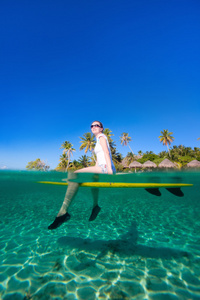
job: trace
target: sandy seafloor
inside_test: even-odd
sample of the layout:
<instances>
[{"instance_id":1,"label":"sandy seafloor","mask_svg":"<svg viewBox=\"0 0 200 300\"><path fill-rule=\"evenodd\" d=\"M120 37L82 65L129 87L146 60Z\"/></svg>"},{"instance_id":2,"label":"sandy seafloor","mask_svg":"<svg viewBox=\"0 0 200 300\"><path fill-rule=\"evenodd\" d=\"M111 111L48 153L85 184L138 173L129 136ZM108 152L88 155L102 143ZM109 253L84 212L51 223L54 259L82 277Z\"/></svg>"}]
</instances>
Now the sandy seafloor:
<instances>
[{"instance_id":1,"label":"sandy seafloor","mask_svg":"<svg viewBox=\"0 0 200 300\"><path fill-rule=\"evenodd\" d=\"M53 221L62 202L66 191L66 186L46 185L37 183L38 180L60 181L67 176L63 173L48 172L0 171L0 299L7 300L15 300L82 299L90 300L97 299L136 299L140 300L149 299L155 300L170 299L200 299L200 173L194 172L160 173L144 173L115 176L101 175L99 181L140 182L172 182L193 183L194 187L182 188L184 196L179 198L165 189L160 189L161 196L155 196L142 189L99 189L99 203L101 210L96 220L92 222L88 221L92 206L92 194L90 188L80 188L70 208L71 219L56 230L52 231L47 230L48 225ZM91 180L88 176L83 174L81 180L86 181Z\"/></svg>"}]
</instances>

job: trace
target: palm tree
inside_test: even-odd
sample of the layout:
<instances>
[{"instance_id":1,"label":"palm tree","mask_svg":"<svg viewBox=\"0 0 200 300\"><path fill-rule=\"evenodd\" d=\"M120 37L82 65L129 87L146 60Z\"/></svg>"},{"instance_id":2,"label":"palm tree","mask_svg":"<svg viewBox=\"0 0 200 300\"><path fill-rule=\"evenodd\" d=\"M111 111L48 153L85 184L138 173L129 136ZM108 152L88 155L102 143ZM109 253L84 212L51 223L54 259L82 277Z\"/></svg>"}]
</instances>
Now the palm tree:
<instances>
[{"instance_id":1,"label":"palm tree","mask_svg":"<svg viewBox=\"0 0 200 300\"><path fill-rule=\"evenodd\" d=\"M60 155L60 157L59 161L60 161L57 167L56 166L56 170L61 171L65 171L67 169L68 161L66 154L65 152L64 154Z\"/></svg>"},{"instance_id":2,"label":"palm tree","mask_svg":"<svg viewBox=\"0 0 200 300\"><path fill-rule=\"evenodd\" d=\"M111 137L112 136L113 136L115 135L111 133L113 132L107 128L105 128L103 133L106 135L109 143L110 145L113 141Z\"/></svg>"},{"instance_id":3,"label":"palm tree","mask_svg":"<svg viewBox=\"0 0 200 300\"><path fill-rule=\"evenodd\" d=\"M75 149L74 149L72 144L70 142L66 141L61 145L61 148L65 149L63 151L63 155L66 154L67 154L67 164L66 171L69 167L70 159L70 156L73 156L73 151L75 151Z\"/></svg>"},{"instance_id":4,"label":"palm tree","mask_svg":"<svg viewBox=\"0 0 200 300\"><path fill-rule=\"evenodd\" d=\"M121 154L117 152L116 145L112 138L111 137L111 136L115 136L114 135L110 129L106 128L105 128L103 133L105 134L107 138L109 143L112 156L112 158L113 162L117 164L118 163L122 161L122 156Z\"/></svg>"},{"instance_id":5,"label":"palm tree","mask_svg":"<svg viewBox=\"0 0 200 300\"><path fill-rule=\"evenodd\" d=\"M128 133L125 133L125 132L121 135L120 140L122 145L125 146L123 145L127 146L128 145L130 149L133 154L134 156L134 154L129 144L130 141L132 140L131 137L128 136Z\"/></svg>"},{"instance_id":6,"label":"palm tree","mask_svg":"<svg viewBox=\"0 0 200 300\"><path fill-rule=\"evenodd\" d=\"M90 158L88 156L84 155L80 157L78 161L83 167L88 167L88 166L90 163Z\"/></svg>"},{"instance_id":7,"label":"palm tree","mask_svg":"<svg viewBox=\"0 0 200 300\"><path fill-rule=\"evenodd\" d=\"M143 153L142 150L139 150L138 153L139 156L142 156Z\"/></svg>"},{"instance_id":8,"label":"palm tree","mask_svg":"<svg viewBox=\"0 0 200 300\"><path fill-rule=\"evenodd\" d=\"M132 152L128 152L126 156L127 160L129 164L135 160L134 155Z\"/></svg>"},{"instance_id":9,"label":"palm tree","mask_svg":"<svg viewBox=\"0 0 200 300\"><path fill-rule=\"evenodd\" d=\"M94 166L96 163L96 156L94 152L94 150L90 158L90 166Z\"/></svg>"},{"instance_id":10,"label":"palm tree","mask_svg":"<svg viewBox=\"0 0 200 300\"><path fill-rule=\"evenodd\" d=\"M88 150L92 152L93 148L94 150L95 144L95 139L94 135L93 135L90 132L86 133L83 135L84 136L79 138L83 141L80 142L82 143L80 147L80 150L83 150L85 147L85 152L86 154Z\"/></svg>"},{"instance_id":11,"label":"palm tree","mask_svg":"<svg viewBox=\"0 0 200 300\"><path fill-rule=\"evenodd\" d=\"M168 154L166 151L163 151L158 154L160 158L167 158Z\"/></svg>"},{"instance_id":12,"label":"palm tree","mask_svg":"<svg viewBox=\"0 0 200 300\"><path fill-rule=\"evenodd\" d=\"M72 163L72 168L77 169L78 169L82 167L78 161L77 160L73 160Z\"/></svg>"},{"instance_id":13,"label":"palm tree","mask_svg":"<svg viewBox=\"0 0 200 300\"><path fill-rule=\"evenodd\" d=\"M169 145L173 142L174 138L173 135L172 137L173 132L168 132L170 131L163 129L165 130L161 131L161 133L162 135L158 137L163 144L164 145L166 145L169 153L169 157L170 156L170 152L169 148L168 144Z\"/></svg>"}]
</instances>

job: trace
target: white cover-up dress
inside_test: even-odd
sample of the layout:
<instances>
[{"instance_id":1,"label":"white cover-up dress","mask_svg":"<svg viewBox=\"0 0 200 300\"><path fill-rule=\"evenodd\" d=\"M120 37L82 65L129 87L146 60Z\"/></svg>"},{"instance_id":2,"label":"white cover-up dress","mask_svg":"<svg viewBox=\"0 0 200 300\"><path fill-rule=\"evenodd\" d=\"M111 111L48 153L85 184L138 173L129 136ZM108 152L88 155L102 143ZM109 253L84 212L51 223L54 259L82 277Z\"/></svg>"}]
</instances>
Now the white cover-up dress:
<instances>
[{"instance_id":1,"label":"white cover-up dress","mask_svg":"<svg viewBox=\"0 0 200 300\"><path fill-rule=\"evenodd\" d=\"M106 140L106 141L109 152L111 162L111 166L113 173L116 173L116 170L112 160L112 157L110 148L108 140L106 136L102 132L97 138L96 147L95 145L94 151L96 155L98 164L101 168L103 173L108 173L107 168L106 161L105 157L104 152L100 143L100 139L99 139L102 135Z\"/></svg>"}]
</instances>

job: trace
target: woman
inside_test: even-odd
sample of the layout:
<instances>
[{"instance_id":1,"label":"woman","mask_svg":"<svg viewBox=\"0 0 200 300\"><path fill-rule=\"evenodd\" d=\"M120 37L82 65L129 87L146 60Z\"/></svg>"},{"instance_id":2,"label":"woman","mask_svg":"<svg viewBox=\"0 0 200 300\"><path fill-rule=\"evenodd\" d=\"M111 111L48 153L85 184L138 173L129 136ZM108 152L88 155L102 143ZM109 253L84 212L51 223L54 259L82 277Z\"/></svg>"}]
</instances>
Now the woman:
<instances>
[{"instance_id":1,"label":"woman","mask_svg":"<svg viewBox=\"0 0 200 300\"><path fill-rule=\"evenodd\" d=\"M70 179L74 179L76 177L76 173L103 173L112 174L116 172L112 159L111 153L109 145L107 138L103 133L103 124L98 121L94 121L91 125L91 132L95 135L97 142L94 151L97 158L96 165L91 167L84 168L68 174L68 188L66 193L65 198L58 214L54 221L48 228L49 230L55 229L65 222L71 218L68 212L68 209L79 187L79 183L75 182L71 182ZM93 197L94 200L92 212L89 221L95 220L101 208L98 205L98 189L92 189Z\"/></svg>"}]
</instances>

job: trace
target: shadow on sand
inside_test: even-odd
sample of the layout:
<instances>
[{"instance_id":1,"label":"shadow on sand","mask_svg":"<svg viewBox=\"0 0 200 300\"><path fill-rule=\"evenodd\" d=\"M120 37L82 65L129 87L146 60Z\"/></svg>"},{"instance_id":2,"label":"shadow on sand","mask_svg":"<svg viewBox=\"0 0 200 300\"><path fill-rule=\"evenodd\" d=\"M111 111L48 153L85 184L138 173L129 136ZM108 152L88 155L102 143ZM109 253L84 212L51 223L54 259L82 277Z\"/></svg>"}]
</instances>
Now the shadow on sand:
<instances>
[{"instance_id":1,"label":"shadow on sand","mask_svg":"<svg viewBox=\"0 0 200 300\"><path fill-rule=\"evenodd\" d=\"M124 256L128 256L137 255L142 257L151 258L173 259L174 258L178 259L184 257L191 258L191 254L188 252L170 248L166 247L150 247L143 245L137 243L138 237L138 233L137 226L136 222L133 222L130 227L127 233L122 235L116 240L99 240L85 239L77 237L70 237L68 236L57 239L59 244L64 247L68 247L71 249L77 249L80 251L95 251L100 252L96 258L96 259L100 259L105 256L108 252L114 254L118 254L123 257Z\"/></svg>"}]
</instances>

